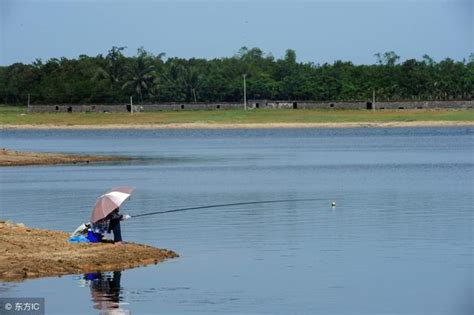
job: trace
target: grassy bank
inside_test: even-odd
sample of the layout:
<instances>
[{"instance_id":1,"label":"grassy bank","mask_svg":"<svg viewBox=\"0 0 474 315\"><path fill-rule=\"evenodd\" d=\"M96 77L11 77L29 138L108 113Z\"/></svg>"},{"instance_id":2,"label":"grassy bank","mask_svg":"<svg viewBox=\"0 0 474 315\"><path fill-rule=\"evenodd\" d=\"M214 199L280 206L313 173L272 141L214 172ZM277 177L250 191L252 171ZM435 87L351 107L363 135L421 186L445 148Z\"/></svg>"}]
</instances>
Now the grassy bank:
<instances>
[{"instance_id":1,"label":"grassy bank","mask_svg":"<svg viewBox=\"0 0 474 315\"><path fill-rule=\"evenodd\" d=\"M94 126L115 125L152 125L197 123L204 124L256 124L279 123L300 123L304 124L313 123L363 123L414 122L474 122L474 110L419 110L381 110L377 111L357 110L267 110L247 110L184 111L160 112L125 113L27 113L25 108L0 106L0 126L19 125L59 125L63 126L88 125Z\"/></svg>"}]
</instances>

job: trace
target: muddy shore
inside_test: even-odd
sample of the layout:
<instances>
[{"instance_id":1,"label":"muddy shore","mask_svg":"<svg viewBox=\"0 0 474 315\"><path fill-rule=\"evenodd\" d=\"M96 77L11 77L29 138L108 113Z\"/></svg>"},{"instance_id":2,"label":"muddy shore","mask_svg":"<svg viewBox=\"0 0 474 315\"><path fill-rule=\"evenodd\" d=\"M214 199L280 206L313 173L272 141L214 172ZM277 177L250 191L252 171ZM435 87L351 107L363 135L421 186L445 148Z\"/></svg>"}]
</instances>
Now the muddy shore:
<instances>
[{"instance_id":1,"label":"muddy shore","mask_svg":"<svg viewBox=\"0 0 474 315\"><path fill-rule=\"evenodd\" d=\"M172 251L134 243L125 243L121 245L115 245L111 243L87 243L73 244L68 242L69 235L61 231L53 231L30 228L20 224L14 224L10 222L0 221L0 281L20 281L24 279L86 273L91 272L99 272L121 270L161 262L167 259L178 257L176 253Z\"/></svg>"},{"instance_id":2,"label":"muddy shore","mask_svg":"<svg viewBox=\"0 0 474 315\"><path fill-rule=\"evenodd\" d=\"M100 156L77 155L54 153L26 152L16 151L3 148L0 151L0 166L15 166L38 165L70 164L77 164L82 163L86 164L90 163L114 161L124 161L131 160L130 158L122 157Z\"/></svg>"}]
</instances>

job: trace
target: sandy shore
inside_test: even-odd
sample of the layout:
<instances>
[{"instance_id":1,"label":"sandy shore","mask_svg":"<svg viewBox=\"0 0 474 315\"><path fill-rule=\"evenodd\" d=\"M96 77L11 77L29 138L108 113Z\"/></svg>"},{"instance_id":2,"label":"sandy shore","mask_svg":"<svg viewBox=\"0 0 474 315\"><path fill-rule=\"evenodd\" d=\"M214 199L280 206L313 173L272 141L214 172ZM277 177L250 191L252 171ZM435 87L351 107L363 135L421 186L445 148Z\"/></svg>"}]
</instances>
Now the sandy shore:
<instances>
[{"instance_id":1,"label":"sandy shore","mask_svg":"<svg viewBox=\"0 0 474 315\"><path fill-rule=\"evenodd\" d=\"M468 126L474 126L474 121L393 121L389 122L345 122L323 123L230 123L219 123L205 122L183 123L155 124L114 124L92 125L69 125L41 124L35 125L31 124L13 125L1 125L0 129L7 130L12 129L16 130L21 129L60 129L77 130L94 129L98 130L103 129L253 129L288 128L385 128L408 127L445 127Z\"/></svg>"},{"instance_id":2,"label":"sandy shore","mask_svg":"<svg viewBox=\"0 0 474 315\"><path fill-rule=\"evenodd\" d=\"M111 243L92 243L72 244L68 242L69 234L59 231L53 231L29 228L23 225L0 221L0 281L19 281L29 278L33 278L74 274L119 270L157 263L167 259L178 257L178 255L172 251L134 243L127 243L123 245L115 245Z\"/></svg>"},{"instance_id":3,"label":"sandy shore","mask_svg":"<svg viewBox=\"0 0 474 315\"><path fill-rule=\"evenodd\" d=\"M131 160L129 158L121 157L94 156L82 155L74 155L54 153L25 152L11 150L4 148L0 150L0 166L12 166L35 165L71 164L83 163L87 164L96 162L117 161Z\"/></svg>"}]
</instances>

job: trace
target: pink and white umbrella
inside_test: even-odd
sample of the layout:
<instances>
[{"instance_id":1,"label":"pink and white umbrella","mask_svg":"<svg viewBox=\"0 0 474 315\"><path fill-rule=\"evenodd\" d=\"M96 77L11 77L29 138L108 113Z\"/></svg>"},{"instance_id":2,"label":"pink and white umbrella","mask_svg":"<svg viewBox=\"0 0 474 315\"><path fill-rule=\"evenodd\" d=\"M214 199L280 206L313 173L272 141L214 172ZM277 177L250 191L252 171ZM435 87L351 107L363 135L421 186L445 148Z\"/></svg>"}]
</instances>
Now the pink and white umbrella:
<instances>
[{"instance_id":1,"label":"pink and white umbrella","mask_svg":"<svg viewBox=\"0 0 474 315\"><path fill-rule=\"evenodd\" d=\"M134 189L133 187L117 187L112 189L108 192L98 198L92 213L91 222L94 223L104 218L114 210L120 206L125 201L130 197Z\"/></svg>"}]
</instances>

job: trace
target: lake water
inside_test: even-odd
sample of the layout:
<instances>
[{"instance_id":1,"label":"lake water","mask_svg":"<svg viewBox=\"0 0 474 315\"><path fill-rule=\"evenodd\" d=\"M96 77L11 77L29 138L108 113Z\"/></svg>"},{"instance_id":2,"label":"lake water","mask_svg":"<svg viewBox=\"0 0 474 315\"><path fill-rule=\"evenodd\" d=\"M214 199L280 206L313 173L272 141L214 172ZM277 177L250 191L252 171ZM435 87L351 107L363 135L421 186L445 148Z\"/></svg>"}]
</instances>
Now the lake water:
<instances>
[{"instance_id":1,"label":"lake water","mask_svg":"<svg viewBox=\"0 0 474 315\"><path fill-rule=\"evenodd\" d=\"M316 201L215 208L130 219L122 225L124 239L174 250L180 254L179 258L156 265L100 275L76 275L30 280L20 283L0 283L0 297L45 297L47 314L89 314L93 313L116 314L240 313L297 314L474 314L473 273L474 262L473 253L473 128L423 128L369 129L223 130L0 131L1 146L19 150L44 151L134 156L142 159L131 162L88 165L20 167L0 168L0 216L35 227L71 231L79 224L88 220L96 198L112 186L129 185L136 187L135 193L122 209L123 213L135 214L190 206L277 199L316 198ZM330 207L333 200L338 207Z\"/></svg>"}]
</instances>

